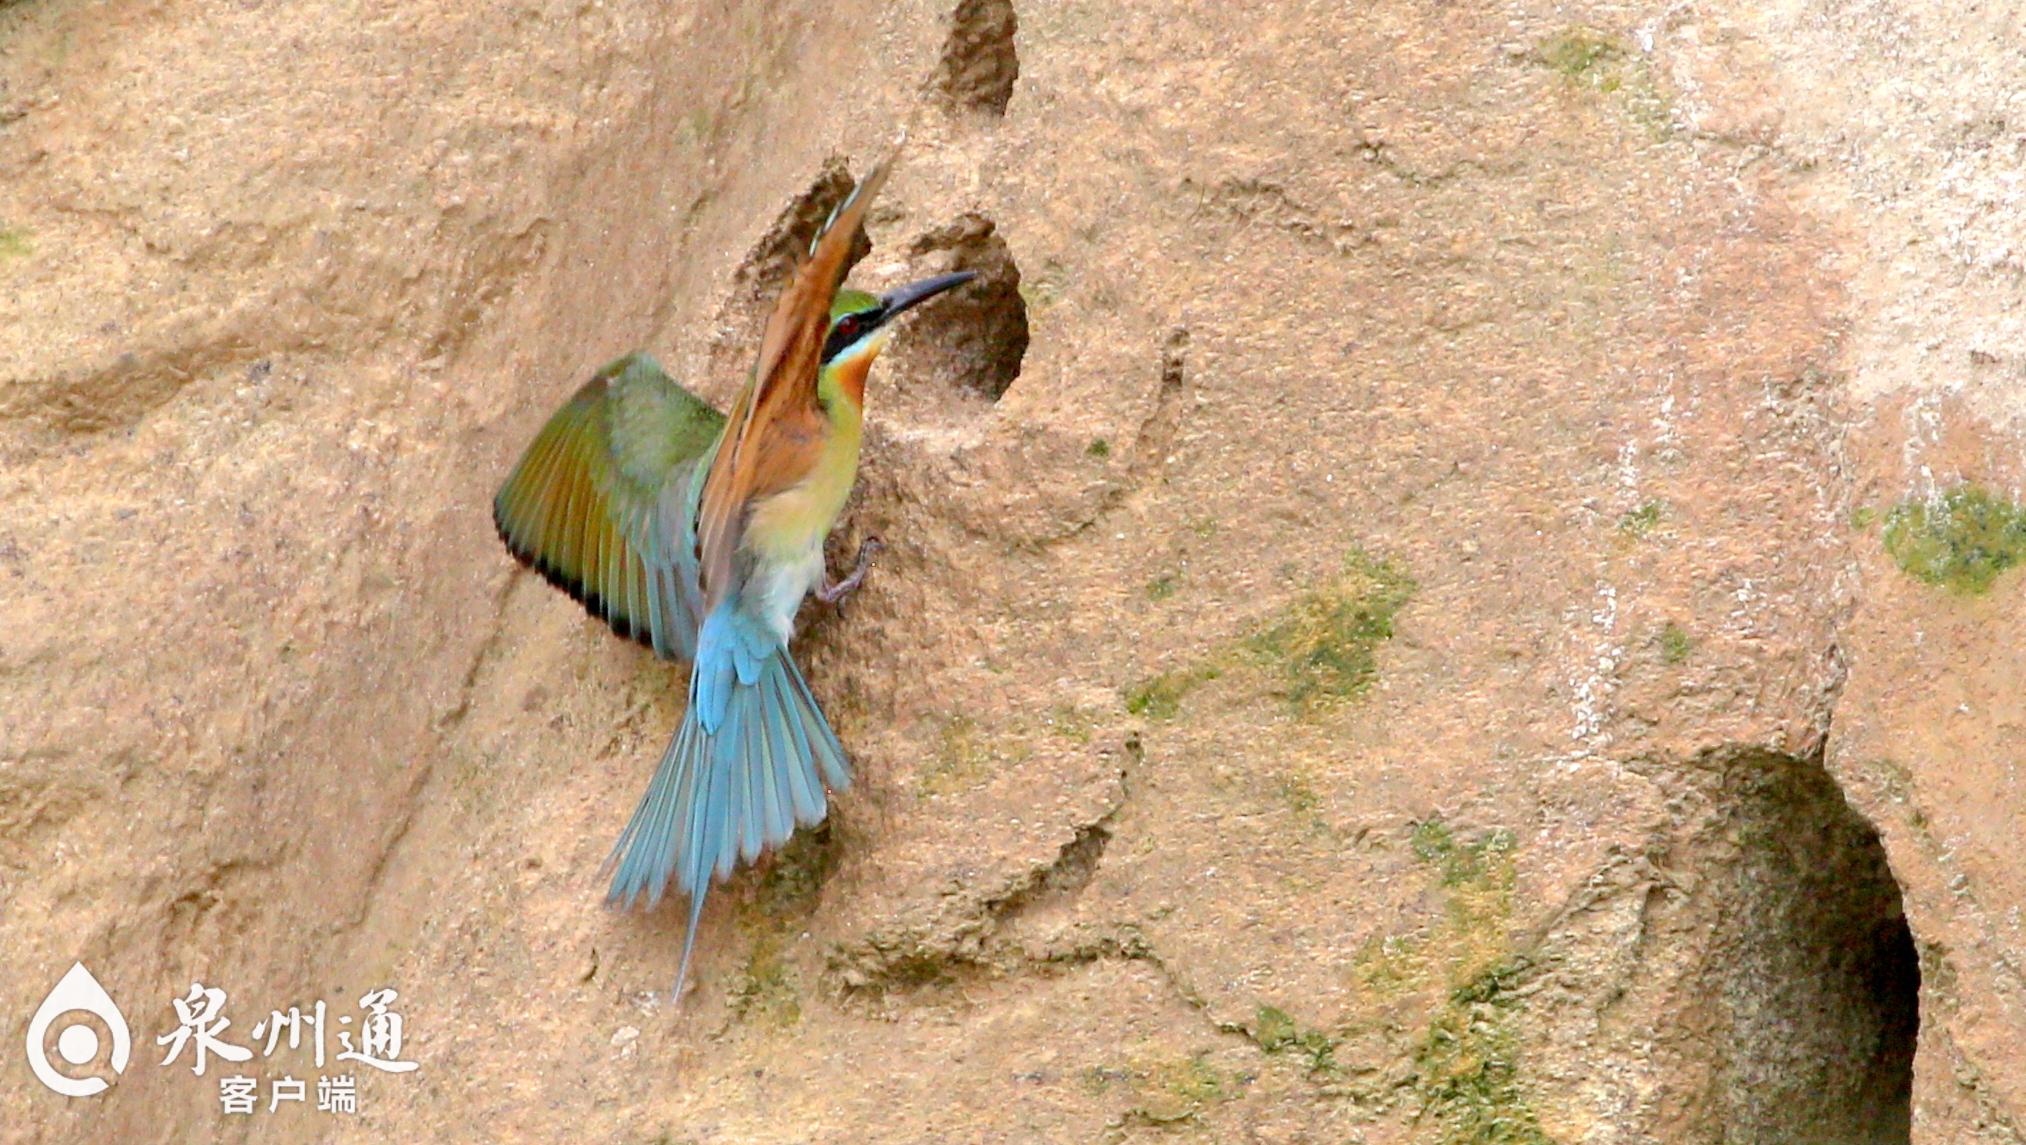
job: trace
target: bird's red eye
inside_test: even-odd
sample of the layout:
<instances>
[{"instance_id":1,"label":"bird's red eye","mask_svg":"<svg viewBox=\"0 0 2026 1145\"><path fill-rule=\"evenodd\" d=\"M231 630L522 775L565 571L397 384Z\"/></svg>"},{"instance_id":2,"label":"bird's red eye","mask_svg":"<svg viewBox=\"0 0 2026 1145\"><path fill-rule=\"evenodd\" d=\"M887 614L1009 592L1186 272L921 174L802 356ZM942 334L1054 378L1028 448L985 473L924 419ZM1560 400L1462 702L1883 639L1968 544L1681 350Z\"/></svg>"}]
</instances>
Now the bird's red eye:
<instances>
[{"instance_id":1,"label":"bird's red eye","mask_svg":"<svg viewBox=\"0 0 2026 1145\"><path fill-rule=\"evenodd\" d=\"M842 316L834 320L824 345L823 361L828 362L856 342L866 331L878 327L878 312L861 311Z\"/></svg>"}]
</instances>

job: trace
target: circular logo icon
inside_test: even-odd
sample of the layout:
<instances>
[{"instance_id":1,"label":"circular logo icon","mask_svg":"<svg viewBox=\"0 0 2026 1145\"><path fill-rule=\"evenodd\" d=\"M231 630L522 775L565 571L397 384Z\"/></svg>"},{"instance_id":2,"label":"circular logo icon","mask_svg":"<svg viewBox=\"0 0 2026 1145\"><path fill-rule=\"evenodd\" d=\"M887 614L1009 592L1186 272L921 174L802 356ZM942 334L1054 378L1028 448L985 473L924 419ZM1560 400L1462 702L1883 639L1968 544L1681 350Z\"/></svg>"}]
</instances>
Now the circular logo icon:
<instances>
[{"instance_id":1,"label":"circular logo icon","mask_svg":"<svg viewBox=\"0 0 2026 1145\"><path fill-rule=\"evenodd\" d=\"M26 1048L30 1069L41 1083L55 1092L72 1097L92 1096L109 1088L109 1081L99 1076L72 1077L57 1068L48 1058L48 1032L67 1018L56 1038L56 1055L73 1068L95 1061L102 1047L98 1030L73 1017L80 1012L97 1016L110 1033L110 1065L114 1074L123 1073L130 1058L131 1035L122 1013L95 977L78 961L65 973L36 1011L27 1029Z\"/></svg>"}]
</instances>

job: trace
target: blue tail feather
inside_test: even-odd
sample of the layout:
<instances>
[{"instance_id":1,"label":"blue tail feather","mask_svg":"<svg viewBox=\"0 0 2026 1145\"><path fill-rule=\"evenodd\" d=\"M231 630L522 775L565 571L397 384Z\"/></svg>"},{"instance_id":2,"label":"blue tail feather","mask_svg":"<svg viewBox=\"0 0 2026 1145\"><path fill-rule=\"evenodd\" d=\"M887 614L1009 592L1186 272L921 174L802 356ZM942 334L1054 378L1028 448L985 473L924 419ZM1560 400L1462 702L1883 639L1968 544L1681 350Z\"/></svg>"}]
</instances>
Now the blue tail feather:
<instances>
[{"instance_id":1,"label":"blue tail feather","mask_svg":"<svg viewBox=\"0 0 2026 1145\"><path fill-rule=\"evenodd\" d=\"M673 883L689 897L690 917L674 997L680 999L710 883L729 876L736 865L786 841L796 825L812 825L823 820L828 806L823 784L842 791L851 778L842 747L785 648L776 645L769 657L754 660L749 684L738 655L727 648L708 674L701 652L688 712L605 865L613 870L607 903L623 909L643 900L652 908ZM707 705L700 702L699 690L715 690L720 719L714 732L706 729Z\"/></svg>"},{"instance_id":2,"label":"blue tail feather","mask_svg":"<svg viewBox=\"0 0 2026 1145\"><path fill-rule=\"evenodd\" d=\"M771 706L769 713L769 729L775 741L783 746L783 753L796 762L794 766L786 769L785 776L792 818L789 830L795 825L812 825L822 819L824 812L823 788L815 776L811 748L807 739L800 731L801 720L790 720L785 700L779 700Z\"/></svg>"},{"instance_id":3,"label":"blue tail feather","mask_svg":"<svg viewBox=\"0 0 2026 1145\"><path fill-rule=\"evenodd\" d=\"M839 792L849 789L851 777L843 748L810 691L798 667L789 660L786 675L794 693L783 706L793 709L799 716L811 745L810 755L821 767L823 782Z\"/></svg>"},{"instance_id":4,"label":"blue tail feather","mask_svg":"<svg viewBox=\"0 0 2026 1145\"><path fill-rule=\"evenodd\" d=\"M787 833L776 828L782 822L783 794L780 771L793 764L774 748L767 735L768 719L765 712L756 712L748 721L751 739L758 747L758 758L781 763L754 769L757 801L755 814L747 836L758 841L753 851L756 858L761 846L771 847L786 841Z\"/></svg>"},{"instance_id":5,"label":"blue tail feather","mask_svg":"<svg viewBox=\"0 0 2026 1145\"><path fill-rule=\"evenodd\" d=\"M765 781L775 765L759 748L759 738L756 734L761 722L758 711L745 711L740 714L741 733L739 739L743 745L743 755L749 764L743 768L743 805L734 820L741 826L739 854L740 861L750 862L760 854L763 828Z\"/></svg>"}]
</instances>

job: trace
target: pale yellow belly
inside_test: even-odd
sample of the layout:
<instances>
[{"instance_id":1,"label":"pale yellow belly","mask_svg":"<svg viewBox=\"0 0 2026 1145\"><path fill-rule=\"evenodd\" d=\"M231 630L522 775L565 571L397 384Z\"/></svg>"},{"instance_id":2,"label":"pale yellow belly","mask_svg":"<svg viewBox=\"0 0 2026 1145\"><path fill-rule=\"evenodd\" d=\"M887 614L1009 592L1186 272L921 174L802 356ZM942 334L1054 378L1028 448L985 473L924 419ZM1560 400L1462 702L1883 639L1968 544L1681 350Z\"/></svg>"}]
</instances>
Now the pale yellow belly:
<instances>
[{"instance_id":1,"label":"pale yellow belly","mask_svg":"<svg viewBox=\"0 0 2026 1145\"><path fill-rule=\"evenodd\" d=\"M763 560L789 560L813 546L820 547L848 499L856 474L857 440L842 441L839 433L826 448L824 457L804 481L755 505L744 531L744 547Z\"/></svg>"},{"instance_id":2,"label":"pale yellow belly","mask_svg":"<svg viewBox=\"0 0 2026 1145\"><path fill-rule=\"evenodd\" d=\"M856 434L834 434L822 461L803 482L756 504L747 522L742 545L756 560L746 591L785 642L803 597L823 582L823 544L849 496L855 478L858 440Z\"/></svg>"}]
</instances>

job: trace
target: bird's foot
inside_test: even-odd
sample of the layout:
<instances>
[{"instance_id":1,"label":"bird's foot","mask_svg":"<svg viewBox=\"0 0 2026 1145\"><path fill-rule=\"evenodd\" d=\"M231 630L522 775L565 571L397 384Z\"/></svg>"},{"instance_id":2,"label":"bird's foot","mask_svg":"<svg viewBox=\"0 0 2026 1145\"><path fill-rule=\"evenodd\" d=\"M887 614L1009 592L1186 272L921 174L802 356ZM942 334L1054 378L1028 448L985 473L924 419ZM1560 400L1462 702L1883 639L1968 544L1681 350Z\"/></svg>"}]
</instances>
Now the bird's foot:
<instances>
[{"instance_id":1,"label":"bird's foot","mask_svg":"<svg viewBox=\"0 0 2026 1145\"><path fill-rule=\"evenodd\" d=\"M837 607L862 585L874 555L886 547L877 536L869 536L861 543L856 555L852 572L841 580L818 588L815 594L823 603Z\"/></svg>"}]
</instances>

